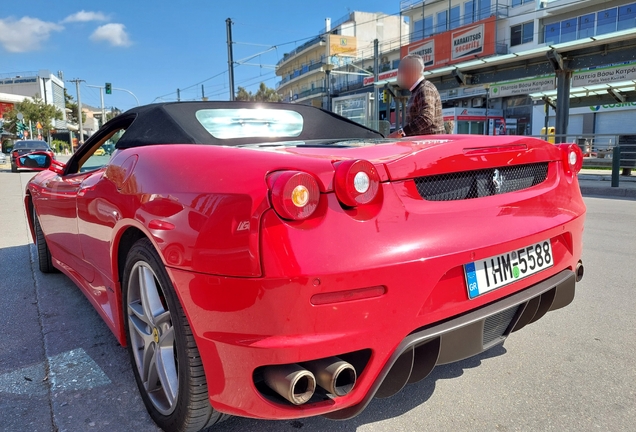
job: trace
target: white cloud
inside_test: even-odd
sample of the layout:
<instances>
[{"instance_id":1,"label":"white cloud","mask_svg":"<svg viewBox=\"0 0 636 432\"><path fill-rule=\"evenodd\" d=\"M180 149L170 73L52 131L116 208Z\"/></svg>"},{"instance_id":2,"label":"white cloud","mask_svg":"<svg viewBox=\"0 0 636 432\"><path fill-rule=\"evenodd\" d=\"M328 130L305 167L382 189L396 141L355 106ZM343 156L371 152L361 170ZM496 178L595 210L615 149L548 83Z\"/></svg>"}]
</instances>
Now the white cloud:
<instances>
[{"instance_id":1,"label":"white cloud","mask_svg":"<svg viewBox=\"0 0 636 432\"><path fill-rule=\"evenodd\" d=\"M104 13L100 12L86 11L82 10L66 17L62 22L64 23L75 22L81 22L102 21L107 21L108 17Z\"/></svg>"},{"instance_id":2,"label":"white cloud","mask_svg":"<svg viewBox=\"0 0 636 432\"><path fill-rule=\"evenodd\" d=\"M131 45L131 42L123 24L117 23L111 23L100 26L96 29L90 37L94 41L104 41L110 43L112 46L123 47Z\"/></svg>"},{"instance_id":3,"label":"white cloud","mask_svg":"<svg viewBox=\"0 0 636 432\"><path fill-rule=\"evenodd\" d=\"M59 31L63 30L63 26L51 22L47 22L26 16L18 20L10 17L5 19L0 19L0 43L6 51L15 53L31 51L39 49L42 42L46 41L53 31Z\"/></svg>"}]
</instances>

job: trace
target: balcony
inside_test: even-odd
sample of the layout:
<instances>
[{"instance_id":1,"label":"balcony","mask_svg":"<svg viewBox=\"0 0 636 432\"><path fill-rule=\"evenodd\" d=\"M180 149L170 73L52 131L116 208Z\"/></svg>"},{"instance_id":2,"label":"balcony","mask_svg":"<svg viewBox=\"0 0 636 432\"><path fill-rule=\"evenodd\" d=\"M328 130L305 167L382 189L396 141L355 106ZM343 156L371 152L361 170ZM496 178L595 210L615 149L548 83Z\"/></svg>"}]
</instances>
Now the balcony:
<instances>
[{"instance_id":1,"label":"balcony","mask_svg":"<svg viewBox=\"0 0 636 432\"><path fill-rule=\"evenodd\" d=\"M324 43L325 41L323 37L319 36L312 39L299 46L293 50L288 53L284 54L282 59L277 62L277 68L290 59L299 53L317 44Z\"/></svg>"},{"instance_id":2,"label":"balcony","mask_svg":"<svg viewBox=\"0 0 636 432\"><path fill-rule=\"evenodd\" d=\"M310 62L309 64L303 64L300 68L295 70L290 74L285 75L277 84L277 88L278 88L295 79L303 75L314 71L320 68L326 64L326 56L322 55L318 60Z\"/></svg>"}]
</instances>

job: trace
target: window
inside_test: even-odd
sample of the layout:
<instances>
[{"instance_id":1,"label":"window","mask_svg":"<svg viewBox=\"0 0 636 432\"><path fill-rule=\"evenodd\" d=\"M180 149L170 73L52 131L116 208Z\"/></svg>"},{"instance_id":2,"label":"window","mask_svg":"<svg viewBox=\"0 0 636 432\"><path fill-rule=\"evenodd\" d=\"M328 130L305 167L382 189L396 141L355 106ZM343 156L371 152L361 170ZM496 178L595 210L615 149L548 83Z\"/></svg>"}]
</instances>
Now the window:
<instances>
[{"instance_id":1,"label":"window","mask_svg":"<svg viewBox=\"0 0 636 432\"><path fill-rule=\"evenodd\" d=\"M535 1L533 0L512 0L511 6L514 7L519 6L523 4L529 3Z\"/></svg>"},{"instance_id":2,"label":"window","mask_svg":"<svg viewBox=\"0 0 636 432\"><path fill-rule=\"evenodd\" d=\"M93 143L92 148L83 155L81 157L78 162L78 166L79 168L77 172L82 173L99 170L103 168L108 164L113 153L117 142L124 134L128 126L120 128L117 128L109 131L95 143Z\"/></svg>"},{"instance_id":3,"label":"window","mask_svg":"<svg viewBox=\"0 0 636 432\"><path fill-rule=\"evenodd\" d=\"M447 11L437 12L437 24L435 28L435 32L437 33L442 32L447 30Z\"/></svg>"},{"instance_id":4,"label":"window","mask_svg":"<svg viewBox=\"0 0 636 432\"><path fill-rule=\"evenodd\" d=\"M547 44L555 44L560 42L560 24L562 24L558 22L546 25L545 28L544 42Z\"/></svg>"},{"instance_id":5,"label":"window","mask_svg":"<svg viewBox=\"0 0 636 432\"><path fill-rule=\"evenodd\" d=\"M474 22L474 1L471 0L464 3L464 14L462 24L465 25L470 24Z\"/></svg>"},{"instance_id":6,"label":"window","mask_svg":"<svg viewBox=\"0 0 636 432\"><path fill-rule=\"evenodd\" d=\"M227 109L204 109L196 112L196 118L205 129L213 136L218 139L257 137L296 137L303 131L303 117L296 111L276 109Z\"/></svg>"},{"instance_id":7,"label":"window","mask_svg":"<svg viewBox=\"0 0 636 432\"><path fill-rule=\"evenodd\" d=\"M431 36L433 33L433 17L432 15L424 18L424 38Z\"/></svg>"},{"instance_id":8,"label":"window","mask_svg":"<svg viewBox=\"0 0 636 432\"><path fill-rule=\"evenodd\" d=\"M590 14L584 15L578 18L578 39L594 36L595 20L595 14Z\"/></svg>"},{"instance_id":9,"label":"window","mask_svg":"<svg viewBox=\"0 0 636 432\"><path fill-rule=\"evenodd\" d=\"M618 8L618 23L617 28L619 31L629 29L636 27L636 3L627 5Z\"/></svg>"},{"instance_id":10,"label":"window","mask_svg":"<svg viewBox=\"0 0 636 432\"><path fill-rule=\"evenodd\" d=\"M527 43L533 41L534 35L534 23L535 22L531 21L526 23L510 27L511 29L510 46L515 46Z\"/></svg>"},{"instance_id":11,"label":"window","mask_svg":"<svg viewBox=\"0 0 636 432\"><path fill-rule=\"evenodd\" d=\"M450 9L450 29L454 29L460 26L461 25L460 18L460 7L459 5Z\"/></svg>"},{"instance_id":12,"label":"window","mask_svg":"<svg viewBox=\"0 0 636 432\"><path fill-rule=\"evenodd\" d=\"M599 35L604 34L611 33L616 31L617 21L617 8L612 8L610 9L604 10L597 13L597 27L596 34Z\"/></svg>"},{"instance_id":13,"label":"window","mask_svg":"<svg viewBox=\"0 0 636 432\"><path fill-rule=\"evenodd\" d=\"M572 18L574 19L565 20L561 22L560 29L560 43L568 42L576 40L577 30L577 18Z\"/></svg>"},{"instance_id":14,"label":"window","mask_svg":"<svg viewBox=\"0 0 636 432\"><path fill-rule=\"evenodd\" d=\"M414 22L412 31L411 32L411 41L417 41L423 38L424 36L424 22L423 20L419 20Z\"/></svg>"},{"instance_id":15,"label":"window","mask_svg":"<svg viewBox=\"0 0 636 432\"><path fill-rule=\"evenodd\" d=\"M491 0L480 0L479 3L479 19L482 20L491 16Z\"/></svg>"}]
</instances>

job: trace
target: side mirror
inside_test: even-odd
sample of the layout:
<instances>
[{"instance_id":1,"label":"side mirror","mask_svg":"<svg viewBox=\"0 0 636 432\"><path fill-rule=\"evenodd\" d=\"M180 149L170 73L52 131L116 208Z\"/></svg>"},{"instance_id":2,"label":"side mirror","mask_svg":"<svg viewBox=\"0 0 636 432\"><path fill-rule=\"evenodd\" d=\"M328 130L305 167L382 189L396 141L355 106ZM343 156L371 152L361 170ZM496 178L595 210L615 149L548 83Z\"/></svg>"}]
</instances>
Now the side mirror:
<instances>
[{"instance_id":1,"label":"side mirror","mask_svg":"<svg viewBox=\"0 0 636 432\"><path fill-rule=\"evenodd\" d=\"M59 175L63 175L65 170L66 164L55 159L52 159L51 162L50 166L47 168L52 171Z\"/></svg>"},{"instance_id":2,"label":"side mirror","mask_svg":"<svg viewBox=\"0 0 636 432\"><path fill-rule=\"evenodd\" d=\"M53 160L49 154L44 152L33 152L21 156L16 159L16 164L18 168L21 168L37 170L44 170L48 169L51 165L51 161Z\"/></svg>"}]
</instances>

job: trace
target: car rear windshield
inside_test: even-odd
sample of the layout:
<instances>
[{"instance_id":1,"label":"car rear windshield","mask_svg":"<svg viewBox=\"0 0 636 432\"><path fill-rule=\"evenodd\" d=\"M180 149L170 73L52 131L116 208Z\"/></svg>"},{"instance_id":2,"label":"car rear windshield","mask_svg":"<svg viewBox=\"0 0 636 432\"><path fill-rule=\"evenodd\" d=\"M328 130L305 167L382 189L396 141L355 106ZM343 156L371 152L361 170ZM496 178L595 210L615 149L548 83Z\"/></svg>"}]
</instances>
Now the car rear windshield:
<instances>
[{"instance_id":1,"label":"car rear windshield","mask_svg":"<svg viewBox=\"0 0 636 432\"><path fill-rule=\"evenodd\" d=\"M42 141L32 140L34 141L22 141L16 142L14 148L17 149L29 149L44 150L48 150L48 145L46 142Z\"/></svg>"},{"instance_id":2,"label":"car rear windshield","mask_svg":"<svg viewBox=\"0 0 636 432\"><path fill-rule=\"evenodd\" d=\"M207 131L217 139L250 138L256 137L279 138L298 137L303 130L303 116L297 112L289 110L273 109L231 109L205 109L196 111L196 118Z\"/></svg>"}]
</instances>

